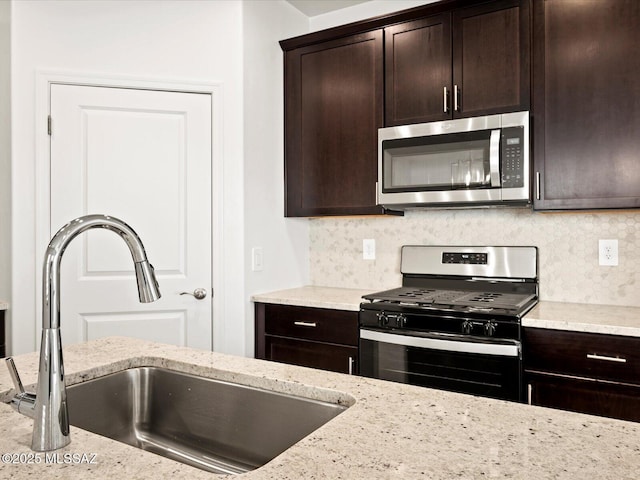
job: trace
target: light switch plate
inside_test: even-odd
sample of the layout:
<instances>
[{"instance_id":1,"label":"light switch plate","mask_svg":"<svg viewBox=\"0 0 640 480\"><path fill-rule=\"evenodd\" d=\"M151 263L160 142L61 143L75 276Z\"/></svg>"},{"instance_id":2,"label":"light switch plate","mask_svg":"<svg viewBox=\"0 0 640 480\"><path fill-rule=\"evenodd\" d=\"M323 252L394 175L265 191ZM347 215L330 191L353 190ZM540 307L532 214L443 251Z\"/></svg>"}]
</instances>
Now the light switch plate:
<instances>
[{"instance_id":1,"label":"light switch plate","mask_svg":"<svg viewBox=\"0 0 640 480\"><path fill-rule=\"evenodd\" d=\"M263 271L263 251L262 247L252 247L252 271Z\"/></svg>"},{"instance_id":2,"label":"light switch plate","mask_svg":"<svg viewBox=\"0 0 640 480\"><path fill-rule=\"evenodd\" d=\"M363 239L363 259L366 260L375 260L376 256L375 247L375 239Z\"/></svg>"}]
</instances>

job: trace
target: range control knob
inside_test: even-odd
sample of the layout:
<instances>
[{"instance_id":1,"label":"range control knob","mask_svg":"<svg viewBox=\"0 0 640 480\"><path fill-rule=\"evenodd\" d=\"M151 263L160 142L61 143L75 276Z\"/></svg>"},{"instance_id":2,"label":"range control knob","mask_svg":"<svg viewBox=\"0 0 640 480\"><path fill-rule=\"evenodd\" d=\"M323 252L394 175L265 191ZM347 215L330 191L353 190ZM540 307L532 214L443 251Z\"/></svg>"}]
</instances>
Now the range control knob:
<instances>
[{"instance_id":1,"label":"range control knob","mask_svg":"<svg viewBox=\"0 0 640 480\"><path fill-rule=\"evenodd\" d=\"M489 321L484 324L484 334L487 336L492 336L494 335L496 331L497 325L494 321Z\"/></svg>"},{"instance_id":2,"label":"range control knob","mask_svg":"<svg viewBox=\"0 0 640 480\"><path fill-rule=\"evenodd\" d=\"M465 334L471 334L473 329L473 322L469 321L470 320L465 320L462 324L462 333Z\"/></svg>"},{"instance_id":3,"label":"range control knob","mask_svg":"<svg viewBox=\"0 0 640 480\"><path fill-rule=\"evenodd\" d=\"M407 320L405 315L403 314L399 314L396 318L396 326L399 328L404 328L406 325Z\"/></svg>"},{"instance_id":4,"label":"range control knob","mask_svg":"<svg viewBox=\"0 0 640 480\"><path fill-rule=\"evenodd\" d=\"M389 320L389 319L386 313L385 312L381 312L377 314L377 316L379 325L382 327L388 326Z\"/></svg>"}]
</instances>

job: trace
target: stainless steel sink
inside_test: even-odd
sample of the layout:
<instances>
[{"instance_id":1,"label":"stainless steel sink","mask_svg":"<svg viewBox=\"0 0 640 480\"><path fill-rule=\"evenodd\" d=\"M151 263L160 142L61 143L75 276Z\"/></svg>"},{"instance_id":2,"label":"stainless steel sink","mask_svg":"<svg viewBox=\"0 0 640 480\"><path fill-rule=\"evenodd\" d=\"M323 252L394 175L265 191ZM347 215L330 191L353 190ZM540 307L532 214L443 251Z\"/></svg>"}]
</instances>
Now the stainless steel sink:
<instances>
[{"instance_id":1,"label":"stainless steel sink","mask_svg":"<svg viewBox=\"0 0 640 480\"><path fill-rule=\"evenodd\" d=\"M260 467L339 414L348 407L205 378L156 367L141 367L123 371L68 387L70 425L215 473L242 473Z\"/></svg>"}]
</instances>

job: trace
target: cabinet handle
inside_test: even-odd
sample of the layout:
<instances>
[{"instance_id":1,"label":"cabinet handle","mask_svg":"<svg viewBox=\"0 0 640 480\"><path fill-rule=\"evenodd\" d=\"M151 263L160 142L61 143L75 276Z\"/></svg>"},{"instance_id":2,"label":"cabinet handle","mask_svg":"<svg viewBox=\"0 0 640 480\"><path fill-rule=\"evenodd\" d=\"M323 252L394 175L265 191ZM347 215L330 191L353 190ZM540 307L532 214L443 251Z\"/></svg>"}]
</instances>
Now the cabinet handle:
<instances>
[{"instance_id":1,"label":"cabinet handle","mask_svg":"<svg viewBox=\"0 0 640 480\"><path fill-rule=\"evenodd\" d=\"M349 356L348 359L348 373L349 375L353 375L354 373L354 368L355 360L353 357Z\"/></svg>"},{"instance_id":2,"label":"cabinet handle","mask_svg":"<svg viewBox=\"0 0 640 480\"><path fill-rule=\"evenodd\" d=\"M453 108L455 112L459 112L459 106L460 108L459 101L459 89L457 85L454 85L453 91L454 97L454 106Z\"/></svg>"},{"instance_id":3,"label":"cabinet handle","mask_svg":"<svg viewBox=\"0 0 640 480\"><path fill-rule=\"evenodd\" d=\"M527 386L527 401L528 405L532 405L532 397L533 385L529 383Z\"/></svg>"},{"instance_id":4,"label":"cabinet handle","mask_svg":"<svg viewBox=\"0 0 640 480\"><path fill-rule=\"evenodd\" d=\"M604 356L596 354L586 354L587 359L600 360L613 362L622 363L626 363L627 360L624 358L618 357Z\"/></svg>"},{"instance_id":5,"label":"cabinet handle","mask_svg":"<svg viewBox=\"0 0 640 480\"><path fill-rule=\"evenodd\" d=\"M540 173L538 170L536 173L536 199L539 200L540 200Z\"/></svg>"},{"instance_id":6,"label":"cabinet handle","mask_svg":"<svg viewBox=\"0 0 640 480\"><path fill-rule=\"evenodd\" d=\"M448 108L448 91L446 85L443 89L443 111L445 114L448 113L449 109Z\"/></svg>"},{"instance_id":7,"label":"cabinet handle","mask_svg":"<svg viewBox=\"0 0 640 480\"><path fill-rule=\"evenodd\" d=\"M294 325L298 326L311 327L315 327L317 326L316 322L294 321Z\"/></svg>"}]
</instances>

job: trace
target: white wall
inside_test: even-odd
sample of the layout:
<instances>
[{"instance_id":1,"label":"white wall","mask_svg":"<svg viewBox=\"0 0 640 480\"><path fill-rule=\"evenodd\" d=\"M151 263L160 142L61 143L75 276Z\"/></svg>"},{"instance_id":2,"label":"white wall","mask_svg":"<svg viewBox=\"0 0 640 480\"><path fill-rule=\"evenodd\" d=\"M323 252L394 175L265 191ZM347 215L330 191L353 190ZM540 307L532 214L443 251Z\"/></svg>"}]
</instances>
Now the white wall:
<instances>
[{"instance_id":1,"label":"white wall","mask_svg":"<svg viewBox=\"0 0 640 480\"><path fill-rule=\"evenodd\" d=\"M221 316L214 321L214 349L230 353L246 355L252 334L247 313L249 293L244 281L246 260L245 217L256 204L253 198L275 198L276 184L261 189L259 182L254 182L252 196L246 206L244 197L245 147L243 115L255 115L266 122L273 122L267 141L256 147L246 146L249 171L274 168L282 161L281 144L273 137L282 138L281 107L275 101L243 110L243 4L237 0L194 1L98 0L91 1L43 0L13 0L12 5L12 96L13 188L12 310L15 321L12 339L15 354L35 349L39 312L35 311L35 291L44 250L40 251L35 240L36 177L35 146L43 132L36 132L36 76L39 71L129 77L142 80L222 84L222 155L224 184L222 215L223 228L222 265L214 265L222 272L223 296L216 296ZM307 238L306 225L289 227L281 220L278 224L262 230L260 240L268 254L274 245L282 245L287 238L301 237L303 249ZM282 75L273 66L261 81L247 89L253 98L270 99L280 94L277 77ZM307 262L300 266L300 251L285 249L277 253L282 264L291 266L291 276L296 279L308 277ZM287 22L300 23L300 17L292 14L292 7L281 0L266 3L283 14L275 28L287 29ZM273 279L275 286L287 283L286 276L265 268L265 286ZM271 37L275 34L266 28L260 33L249 33L249 44L260 41L261 36ZM269 226L265 220L280 207L262 207L262 227ZM246 127L251 130L248 141L255 142L253 130L261 124L251 120ZM247 5L247 14L260 13L260 7ZM257 229L251 229L251 242L255 241Z\"/></svg>"},{"instance_id":2,"label":"white wall","mask_svg":"<svg viewBox=\"0 0 640 480\"><path fill-rule=\"evenodd\" d=\"M310 31L316 31L358 21L407 9L426 4L433 3L439 0L371 0L371 1L313 17L310 20Z\"/></svg>"},{"instance_id":3,"label":"white wall","mask_svg":"<svg viewBox=\"0 0 640 480\"><path fill-rule=\"evenodd\" d=\"M245 169L244 173L245 203L245 265L246 351L247 355L252 356L254 352L254 319L253 304L249 301L252 294L309 284L309 247L308 220L300 218L284 218L284 212L283 53L278 43L279 40L307 33L308 29L308 18L285 1L269 2L262 0L243 1L244 55L244 145ZM262 247L264 265L262 271L252 271L251 253L252 247Z\"/></svg>"}]
</instances>

